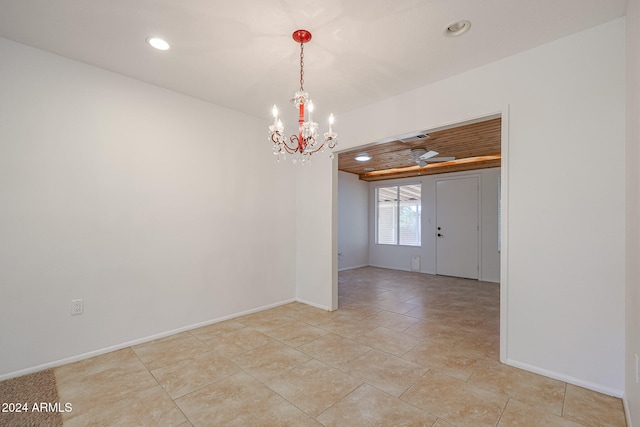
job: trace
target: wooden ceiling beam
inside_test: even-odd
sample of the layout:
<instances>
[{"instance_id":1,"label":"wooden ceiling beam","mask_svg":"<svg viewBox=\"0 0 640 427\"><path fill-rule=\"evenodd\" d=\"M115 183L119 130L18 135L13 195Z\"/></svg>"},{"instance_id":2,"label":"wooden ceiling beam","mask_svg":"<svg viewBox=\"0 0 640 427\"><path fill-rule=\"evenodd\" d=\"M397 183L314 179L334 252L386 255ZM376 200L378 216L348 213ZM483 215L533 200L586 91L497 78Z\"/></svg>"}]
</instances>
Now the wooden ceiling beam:
<instances>
[{"instance_id":1,"label":"wooden ceiling beam","mask_svg":"<svg viewBox=\"0 0 640 427\"><path fill-rule=\"evenodd\" d=\"M488 168L501 167L501 158L498 154L497 158L460 163L450 162L439 164L434 164L421 168L417 166L413 167L397 169L391 169L383 171L378 171L360 174L359 179L365 181L376 181L412 177L473 170Z\"/></svg>"}]
</instances>

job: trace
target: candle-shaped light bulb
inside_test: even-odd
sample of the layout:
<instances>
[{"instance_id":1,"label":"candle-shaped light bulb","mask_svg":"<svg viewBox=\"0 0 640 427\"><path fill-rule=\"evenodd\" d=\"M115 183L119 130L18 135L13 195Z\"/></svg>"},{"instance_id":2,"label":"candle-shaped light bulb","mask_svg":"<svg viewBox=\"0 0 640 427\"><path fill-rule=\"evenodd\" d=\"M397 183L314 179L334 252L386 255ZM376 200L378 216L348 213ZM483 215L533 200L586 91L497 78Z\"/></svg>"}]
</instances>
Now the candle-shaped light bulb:
<instances>
[{"instance_id":1,"label":"candle-shaped light bulb","mask_svg":"<svg viewBox=\"0 0 640 427\"><path fill-rule=\"evenodd\" d=\"M280 119L276 119L277 123L276 121L276 127L278 130L282 130L283 128L283 124L281 120Z\"/></svg>"},{"instance_id":2,"label":"candle-shaped light bulb","mask_svg":"<svg viewBox=\"0 0 640 427\"><path fill-rule=\"evenodd\" d=\"M274 104L273 108L272 109L272 113L274 117L274 126L276 126L277 128L278 122L278 110L276 105Z\"/></svg>"},{"instance_id":3,"label":"candle-shaped light bulb","mask_svg":"<svg viewBox=\"0 0 640 427\"><path fill-rule=\"evenodd\" d=\"M312 122L312 113L314 109L313 101L309 100L307 106L309 114L308 118L308 122Z\"/></svg>"},{"instance_id":4,"label":"candle-shaped light bulb","mask_svg":"<svg viewBox=\"0 0 640 427\"><path fill-rule=\"evenodd\" d=\"M335 119L334 118L333 114L330 114L329 119L329 132L332 132L332 126L334 122Z\"/></svg>"}]
</instances>

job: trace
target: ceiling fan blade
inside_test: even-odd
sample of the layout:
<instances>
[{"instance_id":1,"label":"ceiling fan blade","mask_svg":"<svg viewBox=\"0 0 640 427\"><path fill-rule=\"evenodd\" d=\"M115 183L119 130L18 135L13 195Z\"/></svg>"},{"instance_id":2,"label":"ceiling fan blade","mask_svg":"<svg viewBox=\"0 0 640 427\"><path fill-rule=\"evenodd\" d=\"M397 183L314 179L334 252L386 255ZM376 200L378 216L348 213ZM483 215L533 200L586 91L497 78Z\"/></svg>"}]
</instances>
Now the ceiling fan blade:
<instances>
[{"instance_id":1,"label":"ceiling fan blade","mask_svg":"<svg viewBox=\"0 0 640 427\"><path fill-rule=\"evenodd\" d=\"M455 157L433 157L426 160L428 162L434 163L437 162L447 162L455 160Z\"/></svg>"},{"instance_id":2,"label":"ceiling fan blade","mask_svg":"<svg viewBox=\"0 0 640 427\"><path fill-rule=\"evenodd\" d=\"M426 160L435 156L439 154L438 152L434 151L429 151L419 156L420 161L421 160Z\"/></svg>"}]
</instances>

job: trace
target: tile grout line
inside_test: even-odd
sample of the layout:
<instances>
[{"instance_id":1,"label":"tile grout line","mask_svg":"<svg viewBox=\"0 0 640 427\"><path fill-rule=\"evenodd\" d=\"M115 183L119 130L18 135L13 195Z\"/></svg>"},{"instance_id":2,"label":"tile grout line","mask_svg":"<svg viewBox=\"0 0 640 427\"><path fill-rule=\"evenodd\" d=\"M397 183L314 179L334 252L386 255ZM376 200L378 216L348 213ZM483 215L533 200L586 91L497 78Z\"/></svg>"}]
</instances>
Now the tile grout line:
<instances>
[{"instance_id":1,"label":"tile grout line","mask_svg":"<svg viewBox=\"0 0 640 427\"><path fill-rule=\"evenodd\" d=\"M315 417L313 417L314 420L323 425L325 425L316 418L318 418L323 414L328 411L344 399L345 399L350 395L354 393L354 392L365 384L371 385L366 382L367 381L362 381L361 383L352 390L339 399L331 405L321 412ZM360 381L357 378L356 381Z\"/></svg>"},{"instance_id":2,"label":"tile grout line","mask_svg":"<svg viewBox=\"0 0 640 427\"><path fill-rule=\"evenodd\" d=\"M136 357L144 367L154 380L157 384L163 391L168 398L170 399L173 404L182 414L187 422L193 425L187 415L182 409L168 393L166 389L158 380L155 376L142 360L132 347L129 347ZM185 422L182 422L174 427L178 427Z\"/></svg>"},{"instance_id":3,"label":"tile grout line","mask_svg":"<svg viewBox=\"0 0 640 427\"><path fill-rule=\"evenodd\" d=\"M238 365L232 360L232 362L238 366L241 370L243 372L248 375L256 381L266 387L274 393L309 417L311 419L316 420L317 417L313 417L304 410L294 403L289 400L288 398L277 391L267 384L266 380L264 381L258 378L243 368L242 366ZM312 356L307 354L310 358L309 361L298 364L297 366L307 363L311 360L317 361L331 368L331 366L319 360ZM295 368L295 366L290 369L281 373L281 374L274 376L274 378L283 374ZM341 397L336 403L343 399Z\"/></svg>"},{"instance_id":4,"label":"tile grout line","mask_svg":"<svg viewBox=\"0 0 640 427\"><path fill-rule=\"evenodd\" d=\"M509 395L507 401L501 411L497 421L496 422L495 427L498 427L506 409L506 408L511 400L512 399Z\"/></svg>"}]
</instances>

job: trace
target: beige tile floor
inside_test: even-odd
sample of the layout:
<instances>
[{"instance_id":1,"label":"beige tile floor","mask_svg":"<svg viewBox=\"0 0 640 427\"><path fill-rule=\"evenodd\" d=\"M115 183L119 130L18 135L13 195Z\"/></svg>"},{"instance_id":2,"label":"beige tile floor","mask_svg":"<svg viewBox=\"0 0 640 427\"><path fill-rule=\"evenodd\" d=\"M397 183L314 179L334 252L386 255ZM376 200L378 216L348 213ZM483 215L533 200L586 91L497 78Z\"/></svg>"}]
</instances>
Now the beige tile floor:
<instances>
[{"instance_id":1,"label":"beige tile floor","mask_svg":"<svg viewBox=\"0 0 640 427\"><path fill-rule=\"evenodd\" d=\"M190 331L57 368L55 372L61 401L73 403L73 412L64 414L66 426L110 425L153 426L467 426L626 426L621 400L501 364L499 360L499 285L491 283L368 267L339 273L339 311L327 312L297 302Z\"/></svg>"}]
</instances>

